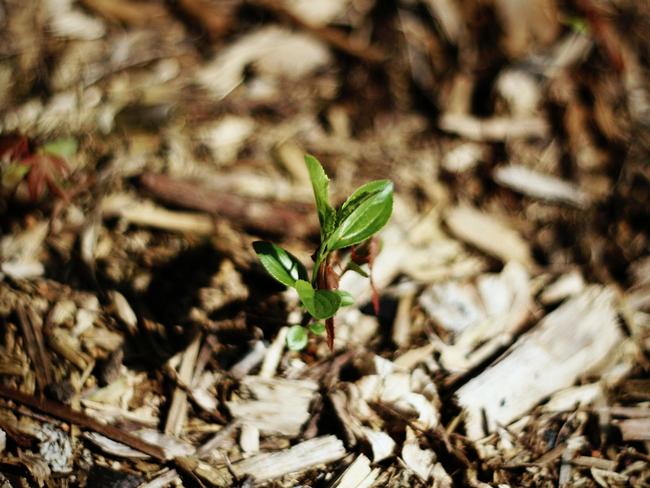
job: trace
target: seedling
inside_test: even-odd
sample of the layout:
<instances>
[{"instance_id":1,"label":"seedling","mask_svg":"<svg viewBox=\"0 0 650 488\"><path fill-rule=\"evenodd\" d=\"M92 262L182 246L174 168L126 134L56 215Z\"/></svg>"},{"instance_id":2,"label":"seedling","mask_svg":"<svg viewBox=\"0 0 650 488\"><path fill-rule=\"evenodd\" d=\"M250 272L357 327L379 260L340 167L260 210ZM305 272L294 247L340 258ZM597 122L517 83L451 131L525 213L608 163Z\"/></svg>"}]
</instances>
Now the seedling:
<instances>
[{"instance_id":1,"label":"seedling","mask_svg":"<svg viewBox=\"0 0 650 488\"><path fill-rule=\"evenodd\" d=\"M314 264L311 279L303 264L293 255L275 244L263 241L254 241L253 246L263 266L271 276L284 285L295 289L307 314L301 325L294 325L288 330L287 343L292 350L300 350L307 344L309 332L321 336L326 330L329 349L333 350L334 332L334 316L339 309L353 303L352 295L338 288L340 276L347 271L354 271L370 279L373 286L373 305L378 312L378 297L371 277L360 266L367 263L371 269L373 260L378 251L378 243L373 237L388 221L392 213L393 197L393 183L389 180L376 180L363 185L353 192L339 208L332 207L329 200L329 180L321 164L314 156L306 155L305 160L312 184L320 226L320 244L313 256ZM339 260L340 250L351 249L349 260L345 267L341 268Z\"/></svg>"},{"instance_id":2,"label":"seedling","mask_svg":"<svg viewBox=\"0 0 650 488\"><path fill-rule=\"evenodd\" d=\"M25 179L31 200L36 201L40 199L44 193L46 187L53 193L65 200L69 199L68 194L63 190L61 183L69 174L69 169L65 162L66 159L74 155L78 149L76 140L68 138L55 139L35 149L26 136L15 135L0 136L0 160L1 188L7 191L13 191Z\"/></svg>"}]
</instances>

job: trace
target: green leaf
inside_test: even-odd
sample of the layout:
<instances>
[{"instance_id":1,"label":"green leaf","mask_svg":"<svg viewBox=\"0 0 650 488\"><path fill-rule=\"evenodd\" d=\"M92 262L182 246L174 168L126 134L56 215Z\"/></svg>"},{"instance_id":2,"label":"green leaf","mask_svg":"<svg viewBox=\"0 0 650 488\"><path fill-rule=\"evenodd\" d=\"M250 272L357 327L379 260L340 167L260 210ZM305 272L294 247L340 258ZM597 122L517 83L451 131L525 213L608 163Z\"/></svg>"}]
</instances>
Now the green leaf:
<instances>
[{"instance_id":1,"label":"green leaf","mask_svg":"<svg viewBox=\"0 0 650 488\"><path fill-rule=\"evenodd\" d=\"M307 345L308 339L308 334L307 329L299 325L295 325L289 328L286 339L287 345L290 350L297 351L301 350Z\"/></svg>"},{"instance_id":2,"label":"green leaf","mask_svg":"<svg viewBox=\"0 0 650 488\"><path fill-rule=\"evenodd\" d=\"M306 269L296 257L280 247L268 242L262 241L254 241L253 247L261 262L264 267L271 276L284 285L292 287L295 286L296 280L306 280L308 275Z\"/></svg>"},{"instance_id":3,"label":"green leaf","mask_svg":"<svg viewBox=\"0 0 650 488\"><path fill-rule=\"evenodd\" d=\"M355 272L360 275L366 278L369 278L369 274L359 265L353 261L349 261L346 267L346 270L350 270Z\"/></svg>"},{"instance_id":4,"label":"green leaf","mask_svg":"<svg viewBox=\"0 0 650 488\"><path fill-rule=\"evenodd\" d=\"M319 322L314 322L309 325L309 328L312 333L319 336L324 334L326 329L325 325L323 323Z\"/></svg>"},{"instance_id":5,"label":"green leaf","mask_svg":"<svg viewBox=\"0 0 650 488\"><path fill-rule=\"evenodd\" d=\"M341 300L340 307L346 307L354 304L354 299L352 295L348 292L344 290L336 290L336 293L340 296Z\"/></svg>"},{"instance_id":6,"label":"green leaf","mask_svg":"<svg viewBox=\"0 0 650 488\"><path fill-rule=\"evenodd\" d=\"M386 185L392 183L388 180L375 180L361 186L354 191L341 206L337 213L336 219L336 223L339 224L364 201L373 195L385 189Z\"/></svg>"},{"instance_id":7,"label":"green leaf","mask_svg":"<svg viewBox=\"0 0 650 488\"><path fill-rule=\"evenodd\" d=\"M73 138L58 138L42 145L40 149L43 153L67 159L75 155L78 149L78 142Z\"/></svg>"},{"instance_id":8,"label":"green leaf","mask_svg":"<svg viewBox=\"0 0 650 488\"><path fill-rule=\"evenodd\" d=\"M319 161L314 157L310 155L305 155L305 161L310 177L314 193L315 199L321 230L321 241L324 242L334 228L334 222L336 213L329 203L329 179Z\"/></svg>"},{"instance_id":9,"label":"green leaf","mask_svg":"<svg viewBox=\"0 0 650 488\"><path fill-rule=\"evenodd\" d=\"M327 242L327 250L334 250L351 246L365 240L380 230L388 221L392 213L393 195L393 183L389 180L377 180L364 185L355 191L342 206L337 214L337 225Z\"/></svg>"},{"instance_id":10,"label":"green leaf","mask_svg":"<svg viewBox=\"0 0 650 488\"><path fill-rule=\"evenodd\" d=\"M304 280L296 280L295 287L302 303L309 313L316 319L325 319L333 316L337 311L341 302L341 297L335 291L314 289L310 283Z\"/></svg>"}]
</instances>

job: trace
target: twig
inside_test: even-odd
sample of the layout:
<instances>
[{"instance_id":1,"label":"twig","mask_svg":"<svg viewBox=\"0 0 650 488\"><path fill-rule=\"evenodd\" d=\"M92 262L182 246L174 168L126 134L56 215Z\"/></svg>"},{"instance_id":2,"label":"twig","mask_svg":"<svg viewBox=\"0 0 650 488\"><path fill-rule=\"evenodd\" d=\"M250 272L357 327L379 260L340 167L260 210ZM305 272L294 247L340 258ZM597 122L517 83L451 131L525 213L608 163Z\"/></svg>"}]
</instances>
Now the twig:
<instances>
[{"instance_id":1,"label":"twig","mask_svg":"<svg viewBox=\"0 0 650 488\"><path fill-rule=\"evenodd\" d=\"M117 442L119 442L145 453L159 461L165 461L165 455L163 449L157 446L152 445L133 435L123 431L113 426L103 424L81 412L75 411L68 407L59 403L28 395L16 390L0 385L0 396L18 403L22 404L46 414L59 419L93 431L103 435Z\"/></svg>"},{"instance_id":2,"label":"twig","mask_svg":"<svg viewBox=\"0 0 650 488\"><path fill-rule=\"evenodd\" d=\"M296 237L303 237L310 234L316 233L316 222L312 222L309 218L309 207L305 206L301 209L300 205L295 203L287 204L255 200L204 186L196 181L175 179L168 176L149 173L145 173L140 178L140 183L157 198L165 202L181 206L186 208L208 212L238 223L244 227L250 227L260 231L285 235L289 234Z\"/></svg>"},{"instance_id":3,"label":"twig","mask_svg":"<svg viewBox=\"0 0 650 488\"><path fill-rule=\"evenodd\" d=\"M46 386L52 382L51 370L49 358L45 349L42 328L36 321L27 306L22 303L18 303L17 308L17 313L20 325L24 336L26 348L29 356L34 366L39 391L43 391Z\"/></svg>"}]
</instances>

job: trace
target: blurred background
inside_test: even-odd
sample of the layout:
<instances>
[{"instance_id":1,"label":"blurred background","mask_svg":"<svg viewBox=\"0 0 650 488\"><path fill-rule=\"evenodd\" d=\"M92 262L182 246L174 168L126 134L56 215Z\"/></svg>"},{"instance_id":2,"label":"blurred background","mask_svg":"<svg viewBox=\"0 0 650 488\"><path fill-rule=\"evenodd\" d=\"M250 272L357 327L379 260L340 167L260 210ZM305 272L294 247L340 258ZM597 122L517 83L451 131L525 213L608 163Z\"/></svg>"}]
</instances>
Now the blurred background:
<instances>
[{"instance_id":1,"label":"blurred background","mask_svg":"<svg viewBox=\"0 0 650 488\"><path fill-rule=\"evenodd\" d=\"M580 482L585 486L647 486L648 459L650 312L650 2L628 0L5 0L0 3L0 297L4 331L2 383L25 392L73 404L116 378L126 378L118 402L126 411L146 411L147 424L199 446L212 428L246 416L227 404L275 343L277 375L285 380L310 379L329 400L309 404L309 423L280 432L286 444L262 437L262 451L332 432L345 440L347 454L363 452L380 465L377 482L477 486L490 482L523 486ZM390 177L397 190L393 218L382 234L383 246L373 271L382 301L380 317L372 315L368 283L346 275L340 286L356 295L358 305L338 318L335 360L318 337L301 354L283 350L285 327L295 319L296 299L261 272L249 243L259 237L284 245L308 265L319 238L311 187L303 159L305 153L316 155L330 176L331 199L340 204L360 183ZM369 377L383 377L381 360L408 371L405 388L436 410L374 408L378 415L356 423L340 411ZM203 362L194 372L193 401L169 408L166 397L180 390L175 373L195 341ZM530 472L522 468L576 437L570 456L590 457L581 464L564 464L561 449ZM569 388L562 407L535 406ZM521 417L529 420L508 432L502 427ZM249 368L231 370L256 350ZM77 450L63 465L81 467ZM586 405L609 408L606 420ZM86 410L100 416L102 397ZM393 405L397 399L378 396L371 401ZM267 480L250 467L238 473ZM540 358L532 342L552 356ZM30 320L46 324L33 332Z\"/></svg>"}]
</instances>

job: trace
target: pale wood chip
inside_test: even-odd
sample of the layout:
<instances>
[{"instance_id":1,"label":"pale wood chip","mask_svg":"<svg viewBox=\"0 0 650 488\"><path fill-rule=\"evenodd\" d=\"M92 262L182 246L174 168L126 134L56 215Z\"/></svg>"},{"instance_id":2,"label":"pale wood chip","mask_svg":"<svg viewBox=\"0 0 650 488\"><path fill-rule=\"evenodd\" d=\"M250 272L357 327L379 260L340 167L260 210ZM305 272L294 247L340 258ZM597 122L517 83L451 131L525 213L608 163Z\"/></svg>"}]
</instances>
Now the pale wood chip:
<instances>
[{"instance_id":1,"label":"pale wood chip","mask_svg":"<svg viewBox=\"0 0 650 488\"><path fill-rule=\"evenodd\" d=\"M450 209L446 214L445 220L452 233L460 239L476 247L482 251L505 262L512 261L517 261L530 270L533 266L532 254L528 242L523 239L520 234L511 228L498 217L466 205L462 205Z\"/></svg>"},{"instance_id":2,"label":"pale wood chip","mask_svg":"<svg viewBox=\"0 0 650 488\"><path fill-rule=\"evenodd\" d=\"M483 435L483 417L487 420L488 429L493 430L497 424L506 425L525 413L543 398L573 384L578 376L588 371L604 358L623 338L617 320L614 304L614 293L608 288L593 286L561 306L542 320L537 327L520 338L499 360L459 389L457 393L460 405L467 410L467 427L469 436L475 440Z\"/></svg>"},{"instance_id":3,"label":"pale wood chip","mask_svg":"<svg viewBox=\"0 0 650 488\"><path fill-rule=\"evenodd\" d=\"M500 184L530 197L548 201L568 204L576 207L583 208L589 204L589 198L587 194L581 190L574 184L551 175L541 173L530 169L520 165L510 165L497 168L494 174L495 181Z\"/></svg>"},{"instance_id":4,"label":"pale wood chip","mask_svg":"<svg viewBox=\"0 0 650 488\"><path fill-rule=\"evenodd\" d=\"M550 128L548 122L543 118L535 116L510 118L496 117L482 119L466 114L447 113L440 118L439 127L444 131L456 134L468 139L476 141L502 141L507 139L524 138L545 138L550 134Z\"/></svg>"},{"instance_id":5,"label":"pale wood chip","mask_svg":"<svg viewBox=\"0 0 650 488\"><path fill-rule=\"evenodd\" d=\"M648 418L636 418L617 421L616 423L620 429L624 441L650 441L650 417Z\"/></svg>"},{"instance_id":6,"label":"pale wood chip","mask_svg":"<svg viewBox=\"0 0 650 488\"><path fill-rule=\"evenodd\" d=\"M360 454L346 469L342 474L331 486L333 488L370 488L377 478L380 472L379 468L372 469L370 465L370 461L365 455Z\"/></svg>"},{"instance_id":7,"label":"pale wood chip","mask_svg":"<svg viewBox=\"0 0 650 488\"><path fill-rule=\"evenodd\" d=\"M179 437L183 430L187 415L187 392L182 389L177 387L174 391L171 404L164 429L165 434ZM191 383L201 341L201 334L198 334L183 353L178 374L180 381L187 385Z\"/></svg>"},{"instance_id":8,"label":"pale wood chip","mask_svg":"<svg viewBox=\"0 0 650 488\"><path fill-rule=\"evenodd\" d=\"M261 482L280 477L290 473L299 472L343 458L346 452L342 442L334 436L324 436L305 441L286 450L274 453L261 454L239 462L233 465L233 470L238 477L253 476L257 482Z\"/></svg>"}]
</instances>

